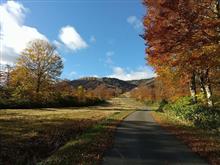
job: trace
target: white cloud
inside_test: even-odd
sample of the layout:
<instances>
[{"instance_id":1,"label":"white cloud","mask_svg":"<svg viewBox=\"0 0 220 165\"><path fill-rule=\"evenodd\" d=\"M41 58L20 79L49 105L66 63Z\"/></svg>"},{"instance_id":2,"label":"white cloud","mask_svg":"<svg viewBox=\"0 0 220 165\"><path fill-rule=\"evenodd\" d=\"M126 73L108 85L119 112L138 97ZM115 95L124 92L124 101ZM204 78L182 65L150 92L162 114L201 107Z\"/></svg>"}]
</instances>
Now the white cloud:
<instances>
[{"instance_id":1,"label":"white cloud","mask_svg":"<svg viewBox=\"0 0 220 165\"><path fill-rule=\"evenodd\" d=\"M59 49L63 46L62 43L58 42L60 41L54 40L53 43L56 47L56 48L60 48Z\"/></svg>"},{"instance_id":2,"label":"white cloud","mask_svg":"<svg viewBox=\"0 0 220 165\"><path fill-rule=\"evenodd\" d=\"M135 29L138 29L143 28L143 25L140 19L139 19L135 16L130 16L127 18L127 22L132 25Z\"/></svg>"},{"instance_id":3,"label":"white cloud","mask_svg":"<svg viewBox=\"0 0 220 165\"><path fill-rule=\"evenodd\" d=\"M21 52L26 46L29 41L36 39L43 39L47 40L47 38L36 29L36 28L24 25L25 16L27 12L28 8L27 10L21 3L13 1L7 1L7 2L0 5L0 12L1 16L0 23L0 41L1 45L0 49L1 59L0 63L3 64L12 64L16 62L16 59Z\"/></svg>"},{"instance_id":4,"label":"white cloud","mask_svg":"<svg viewBox=\"0 0 220 165\"><path fill-rule=\"evenodd\" d=\"M91 36L89 41L92 43L95 43L96 41L96 37L95 36Z\"/></svg>"},{"instance_id":5,"label":"white cloud","mask_svg":"<svg viewBox=\"0 0 220 165\"><path fill-rule=\"evenodd\" d=\"M106 77L117 78L123 80L133 80L144 79L154 77L156 76L152 69L151 68L146 66L147 67L140 67L135 70L127 70L120 67L113 67L113 73L110 75Z\"/></svg>"},{"instance_id":6,"label":"white cloud","mask_svg":"<svg viewBox=\"0 0 220 165\"><path fill-rule=\"evenodd\" d=\"M88 47L87 43L85 42L79 34L74 27L67 25L69 26L62 27L60 31L59 37L63 44L68 48L74 51Z\"/></svg>"}]
</instances>

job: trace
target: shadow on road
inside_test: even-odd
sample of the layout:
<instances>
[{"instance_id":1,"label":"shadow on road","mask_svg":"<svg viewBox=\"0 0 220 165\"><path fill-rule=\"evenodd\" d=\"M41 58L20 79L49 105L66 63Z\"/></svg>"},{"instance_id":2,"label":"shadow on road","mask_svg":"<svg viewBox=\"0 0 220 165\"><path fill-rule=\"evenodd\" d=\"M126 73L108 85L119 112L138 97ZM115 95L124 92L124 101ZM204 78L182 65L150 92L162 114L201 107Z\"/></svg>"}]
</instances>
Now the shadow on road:
<instances>
[{"instance_id":1,"label":"shadow on road","mask_svg":"<svg viewBox=\"0 0 220 165\"><path fill-rule=\"evenodd\" d=\"M153 121L152 117L148 114L150 110L140 110L134 113L123 122L119 126L115 135L114 147L106 152L103 160L103 164L151 164L159 165L162 164L193 164L197 164L201 165L206 163L201 159L182 143L176 139L176 137L172 135L168 132L164 130L158 125Z\"/></svg>"}]
</instances>

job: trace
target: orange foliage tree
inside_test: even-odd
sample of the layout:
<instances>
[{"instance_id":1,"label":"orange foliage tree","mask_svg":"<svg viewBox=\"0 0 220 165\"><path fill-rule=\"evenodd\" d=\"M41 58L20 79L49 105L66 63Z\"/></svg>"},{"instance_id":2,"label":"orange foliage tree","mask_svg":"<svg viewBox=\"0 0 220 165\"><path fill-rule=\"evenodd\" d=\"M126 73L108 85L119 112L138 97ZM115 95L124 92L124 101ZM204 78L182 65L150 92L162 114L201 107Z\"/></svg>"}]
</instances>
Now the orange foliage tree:
<instances>
[{"instance_id":1,"label":"orange foliage tree","mask_svg":"<svg viewBox=\"0 0 220 165\"><path fill-rule=\"evenodd\" d=\"M219 44L220 40L220 23L219 0L157 0L159 1L151 0L144 0L144 4L147 8L147 14L144 19L145 33L143 36L146 42L147 48L146 47L147 58L149 62L155 69L159 76L170 77L170 78L175 77L182 80L180 83L184 84L188 83L189 85L190 92L194 102L196 102L196 79L200 80L201 88L204 94L207 98L208 103L211 107L213 104L211 98L212 93L211 90L211 85L210 81L211 73L216 72L220 64L219 57L220 48ZM176 84L177 87L180 84Z\"/></svg>"}]
</instances>

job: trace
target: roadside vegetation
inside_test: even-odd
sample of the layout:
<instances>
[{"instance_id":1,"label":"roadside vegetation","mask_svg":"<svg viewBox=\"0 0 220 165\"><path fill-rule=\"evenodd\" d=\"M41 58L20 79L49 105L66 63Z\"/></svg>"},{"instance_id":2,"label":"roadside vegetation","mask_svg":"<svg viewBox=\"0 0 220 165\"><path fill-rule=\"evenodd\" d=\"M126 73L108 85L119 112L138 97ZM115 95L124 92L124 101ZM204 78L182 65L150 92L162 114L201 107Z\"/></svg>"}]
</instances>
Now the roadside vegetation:
<instances>
[{"instance_id":1,"label":"roadside vegetation","mask_svg":"<svg viewBox=\"0 0 220 165\"><path fill-rule=\"evenodd\" d=\"M201 103L203 102L197 102L197 104L193 104L192 101L193 100L189 97L184 97L179 99L173 103L170 103L165 105L164 103L159 107L159 111L164 112L168 115L171 116L173 116L178 119L184 121L191 122L195 127L212 130L217 130L215 131L220 132L220 111L217 107L213 107L211 108Z\"/></svg>"}]
</instances>

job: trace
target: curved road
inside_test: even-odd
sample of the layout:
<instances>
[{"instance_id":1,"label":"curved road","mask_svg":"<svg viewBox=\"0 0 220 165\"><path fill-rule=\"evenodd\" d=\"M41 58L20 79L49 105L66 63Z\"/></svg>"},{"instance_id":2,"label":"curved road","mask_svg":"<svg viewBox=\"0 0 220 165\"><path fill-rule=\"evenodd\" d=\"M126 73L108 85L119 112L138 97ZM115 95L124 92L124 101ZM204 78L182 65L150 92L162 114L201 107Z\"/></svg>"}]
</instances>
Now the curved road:
<instances>
[{"instance_id":1,"label":"curved road","mask_svg":"<svg viewBox=\"0 0 220 165\"><path fill-rule=\"evenodd\" d=\"M196 154L192 153L190 149L168 132L164 130L156 123L154 121L149 111L141 111L141 110L133 113L125 119L117 129L115 136L114 144L113 148L106 152L103 161L103 165L154 165L205 165L208 164L198 156Z\"/></svg>"}]
</instances>

